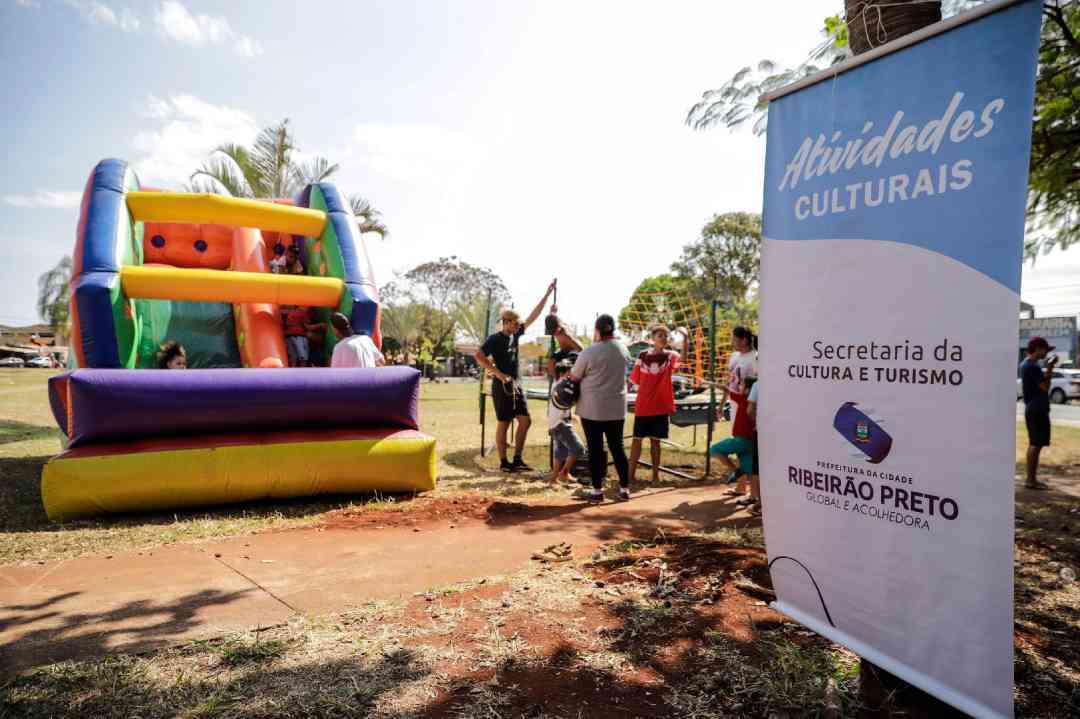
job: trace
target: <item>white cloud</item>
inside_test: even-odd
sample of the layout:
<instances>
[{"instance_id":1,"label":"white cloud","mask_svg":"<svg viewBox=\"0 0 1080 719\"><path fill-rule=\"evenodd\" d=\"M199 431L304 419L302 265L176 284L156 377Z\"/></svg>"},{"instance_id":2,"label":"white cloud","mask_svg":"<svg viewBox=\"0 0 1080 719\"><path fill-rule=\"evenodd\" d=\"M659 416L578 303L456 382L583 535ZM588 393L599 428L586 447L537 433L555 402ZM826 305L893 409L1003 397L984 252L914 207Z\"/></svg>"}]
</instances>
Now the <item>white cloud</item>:
<instances>
[{"instance_id":1,"label":"white cloud","mask_svg":"<svg viewBox=\"0 0 1080 719\"><path fill-rule=\"evenodd\" d=\"M261 44L257 40L245 35L241 35L233 47L234 52L239 56L253 58L263 54L263 49Z\"/></svg>"},{"instance_id":2,"label":"white cloud","mask_svg":"<svg viewBox=\"0 0 1080 719\"><path fill-rule=\"evenodd\" d=\"M97 24L118 25L119 21L115 12L109 7L99 2L91 2L85 9L87 17L90 21Z\"/></svg>"},{"instance_id":3,"label":"white cloud","mask_svg":"<svg viewBox=\"0 0 1080 719\"><path fill-rule=\"evenodd\" d=\"M233 49L235 54L245 57L254 57L263 53L263 49L260 43L249 36L235 32L225 17L191 13L185 5L178 0L162 0L155 16L155 22L158 32L178 43L198 48L210 45L219 46L234 40Z\"/></svg>"},{"instance_id":4,"label":"white cloud","mask_svg":"<svg viewBox=\"0 0 1080 719\"><path fill-rule=\"evenodd\" d=\"M23 194L7 195L2 198L5 204L19 208L42 209L71 209L79 206L83 194L78 191L61 191L39 190L31 194Z\"/></svg>"},{"instance_id":5,"label":"white cloud","mask_svg":"<svg viewBox=\"0 0 1080 719\"><path fill-rule=\"evenodd\" d=\"M28 8L38 8L41 6L39 0L15 0L16 4L21 7Z\"/></svg>"},{"instance_id":6,"label":"white cloud","mask_svg":"<svg viewBox=\"0 0 1080 719\"><path fill-rule=\"evenodd\" d=\"M66 4L80 13L89 23L114 27L124 32L137 32L142 25L136 13L127 8L120 9L119 13L110 6L96 0L66 0Z\"/></svg>"},{"instance_id":7,"label":"white cloud","mask_svg":"<svg viewBox=\"0 0 1080 719\"><path fill-rule=\"evenodd\" d=\"M133 139L134 159L132 163L142 182L149 184L178 185L187 181L192 173L203 163L217 146L226 143L250 144L260 130L253 117L242 110L213 104L191 95L177 94L164 99L152 95L147 98L142 115L155 122L155 128L138 132Z\"/></svg>"},{"instance_id":8,"label":"white cloud","mask_svg":"<svg viewBox=\"0 0 1080 719\"><path fill-rule=\"evenodd\" d=\"M124 8L121 12L119 18L119 26L122 31L127 32L134 32L138 31L141 25L141 21L139 19L131 10Z\"/></svg>"}]
</instances>

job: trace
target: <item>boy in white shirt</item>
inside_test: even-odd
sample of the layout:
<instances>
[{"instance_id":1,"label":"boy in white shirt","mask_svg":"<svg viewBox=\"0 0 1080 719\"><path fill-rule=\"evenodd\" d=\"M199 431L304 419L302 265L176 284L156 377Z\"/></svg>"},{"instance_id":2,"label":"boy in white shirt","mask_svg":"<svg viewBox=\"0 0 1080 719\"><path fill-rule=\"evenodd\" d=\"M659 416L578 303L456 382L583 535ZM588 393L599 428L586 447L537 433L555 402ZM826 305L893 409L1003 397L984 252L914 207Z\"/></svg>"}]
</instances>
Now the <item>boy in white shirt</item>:
<instances>
[{"instance_id":1,"label":"boy in white shirt","mask_svg":"<svg viewBox=\"0 0 1080 719\"><path fill-rule=\"evenodd\" d=\"M355 334L347 317L338 311L331 316L331 322L338 340L334 349L331 361L331 368L351 368L380 367L385 365L385 358L369 336L365 334Z\"/></svg>"},{"instance_id":2,"label":"boy in white shirt","mask_svg":"<svg viewBox=\"0 0 1080 719\"><path fill-rule=\"evenodd\" d=\"M549 478L553 481L574 482L571 472L576 463L585 453L585 448L573 427L571 409L560 410L549 397L548 411L547 415L549 431L553 441L554 457L552 473ZM555 364L555 382L568 376L573 364L565 360Z\"/></svg>"}]
</instances>

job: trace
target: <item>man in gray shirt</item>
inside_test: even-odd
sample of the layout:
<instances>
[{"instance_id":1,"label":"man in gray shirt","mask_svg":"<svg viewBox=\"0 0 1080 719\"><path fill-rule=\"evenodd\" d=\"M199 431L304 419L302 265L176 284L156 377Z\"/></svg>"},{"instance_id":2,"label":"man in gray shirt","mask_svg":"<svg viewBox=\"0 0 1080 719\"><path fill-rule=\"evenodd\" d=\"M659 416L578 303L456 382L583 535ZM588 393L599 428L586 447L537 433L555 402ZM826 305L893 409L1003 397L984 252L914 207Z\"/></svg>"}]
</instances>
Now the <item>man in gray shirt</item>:
<instances>
[{"instance_id":1,"label":"man in gray shirt","mask_svg":"<svg viewBox=\"0 0 1080 719\"><path fill-rule=\"evenodd\" d=\"M627 401L626 374L629 358L626 348L614 337L615 321L610 315L605 314L598 317L595 324L595 342L579 355L570 374L580 385L580 398L577 404L577 410L587 441L592 483L592 490L586 495L590 503L599 503L603 498L602 486L606 473L606 461L603 449L605 436L620 480L619 500L629 500L629 467L623 443L623 435Z\"/></svg>"}]
</instances>

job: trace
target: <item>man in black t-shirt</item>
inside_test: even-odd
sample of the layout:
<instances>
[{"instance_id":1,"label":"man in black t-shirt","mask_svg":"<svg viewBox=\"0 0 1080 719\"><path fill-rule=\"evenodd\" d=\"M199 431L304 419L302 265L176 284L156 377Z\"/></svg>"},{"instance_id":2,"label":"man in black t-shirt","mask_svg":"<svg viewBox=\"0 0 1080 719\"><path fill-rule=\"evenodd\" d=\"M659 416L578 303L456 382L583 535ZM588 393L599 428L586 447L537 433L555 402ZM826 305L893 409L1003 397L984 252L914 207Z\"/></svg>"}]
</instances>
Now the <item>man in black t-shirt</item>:
<instances>
[{"instance_id":1,"label":"man in black t-shirt","mask_svg":"<svg viewBox=\"0 0 1080 719\"><path fill-rule=\"evenodd\" d=\"M1036 477L1041 449L1049 445L1051 433L1049 391L1053 370L1057 362L1057 356L1052 357L1047 361L1045 370L1039 364L1053 348L1043 337L1034 337L1028 342L1027 357L1020 365L1020 375L1025 412L1025 422L1028 430L1029 442L1026 458L1026 477L1025 486L1030 489L1048 489L1047 485L1038 481Z\"/></svg>"},{"instance_id":2,"label":"man in black t-shirt","mask_svg":"<svg viewBox=\"0 0 1080 719\"><path fill-rule=\"evenodd\" d=\"M526 328L538 318L555 287L553 280L542 299L523 323L514 310L505 310L500 314L501 330L488 337L475 356L478 363L493 376L491 391L497 419L495 438L500 458L500 469L505 472L527 471L531 469L523 462L522 453L531 421L525 396L519 379L518 358L518 343ZM507 460L507 435L510 424L515 418L519 419L515 440L515 450L513 462Z\"/></svg>"}]
</instances>

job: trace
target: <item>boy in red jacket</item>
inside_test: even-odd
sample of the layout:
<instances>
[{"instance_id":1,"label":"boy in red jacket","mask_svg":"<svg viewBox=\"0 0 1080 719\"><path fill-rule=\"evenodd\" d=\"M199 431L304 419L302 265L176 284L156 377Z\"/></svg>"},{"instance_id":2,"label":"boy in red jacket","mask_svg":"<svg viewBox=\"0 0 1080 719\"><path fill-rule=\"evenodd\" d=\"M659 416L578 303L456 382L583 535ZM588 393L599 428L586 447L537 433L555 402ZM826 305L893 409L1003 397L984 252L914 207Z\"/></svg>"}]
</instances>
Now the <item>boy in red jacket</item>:
<instances>
[{"instance_id":1,"label":"boy in red jacket","mask_svg":"<svg viewBox=\"0 0 1080 719\"><path fill-rule=\"evenodd\" d=\"M650 456L652 467L652 482L658 481L661 458L661 440L669 437L669 418L675 411L675 404L672 377L679 364L680 358L678 352L668 349L669 333L667 326L655 325L650 330L650 338L653 344L653 349L642 352L637 359L630 376L630 381L638 387L635 409L635 415L629 467L629 478L634 478L640 457L643 438L650 438Z\"/></svg>"}]
</instances>

